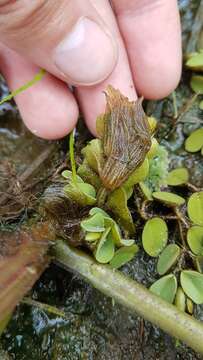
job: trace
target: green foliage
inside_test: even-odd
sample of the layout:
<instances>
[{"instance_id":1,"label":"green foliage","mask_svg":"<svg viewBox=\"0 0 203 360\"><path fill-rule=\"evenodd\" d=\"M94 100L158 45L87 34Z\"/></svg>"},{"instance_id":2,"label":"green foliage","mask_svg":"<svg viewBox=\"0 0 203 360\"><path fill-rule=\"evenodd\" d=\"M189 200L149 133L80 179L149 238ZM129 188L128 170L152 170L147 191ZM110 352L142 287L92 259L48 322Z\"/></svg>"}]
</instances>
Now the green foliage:
<instances>
[{"instance_id":1,"label":"green foliage","mask_svg":"<svg viewBox=\"0 0 203 360\"><path fill-rule=\"evenodd\" d=\"M176 306L179 310L184 312L186 308L186 297L184 292L182 288L179 286L176 293L175 300L175 304Z\"/></svg>"},{"instance_id":2,"label":"green foliage","mask_svg":"<svg viewBox=\"0 0 203 360\"><path fill-rule=\"evenodd\" d=\"M203 76L201 75L193 75L191 78L190 85L193 91L199 94L203 94Z\"/></svg>"},{"instance_id":3,"label":"green foliage","mask_svg":"<svg viewBox=\"0 0 203 360\"><path fill-rule=\"evenodd\" d=\"M198 51L200 52L193 53L186 62L186 66L190 69L194 71L203 71L203 53L202 51Z\"/></svg>"},{"instance_id":4,"label":"green foliage","mask_svg":"<svg viewBox=\"0 0 203 360\"><path fill-rule=\"evenodd\" d=\"M122 247L116 251L114 256L112 260L110 262L111 267L116 268L116 269L121 267L122 266L126 263L133 259L133 258L138 251L139 247L135 244L128 247Z\"/></svg>"},{"instance_id":5,"label":"green foliage","mask_svg":"<svg viewBox=\"0 0 203 360\"><path fill-rule=\"evenodd\" d=\"M189 179L189 174L187 169L185 168L178 168L169 172L169 173L166 180L167 184L171 186L179 186L187 183Z\"/></svg>"},{"instance_id":6,"label":"green foliage","mask_svg":"<svg viewBox=\"0 0 203 360\"><path fill-rule=\"evenodd\" d=\"M159 191L161 192L153 192L152 194L153 198L163 203L167 206L171 206L174 207L182 205L185 203L185 199L178 195L173 193L164 191Z\"/></svg>"},{"instance_id":7,"label":"green foliage","mask_svg":"<svg viewBox=\"0 0 203 360\"><path fill-rule=\"evenodd\" d=\"M168 153L166 149L162 146L159 145L157 150L156 155L153 159L149 160L149 173L147 178L145 181L146 186L152 191L156 191L160 190L161 185L167 184L166 183L166 179L168 175L168 170L169 164Z\"/></svg>"},{"instance_id":8,"label":"green foliage","mask_svg":"<svg viewBox=\"0 0 203 360\"><path fill-rule=\"evenodd\" d=\"M123 239L121 234L121 230L115 221L102 209L96 207L91 209L89 213L89 217L81 222L81 227L85 234L85 241L93 246L92 248L94 256L98 262L103 263L109 263L110 261L111 266L117 268L123 265L132 259L138 250L138 246L134 244L134 239ZM117 250L115 249L120 248Z\"/></svg>"},{"instance_id":9,"label":"green foliage","mask_svg":"<svg viewBox=\"0 0 203 360\"><path fill-rule=\"evenodd\" d=\"M147 254L153 257L155 257L159 255L166 245L167 244L168 236L168 231L167 226L164 220L160 219L162 218L155 217L155 218L148 220L145 225L142 234L142 241L143 247Z\"/></svg>"},{"instance_id":10,"label":"green foliage","mask_svg":"<svg viewBox=\"0 0 203 360\"><path fill-rule=\"evenodd\" d=\"M203 191L201 192L197 192L191 195L188 201L187 209L189 217L193 223L198 225L203 226Z\"/></svg>"},{"instance_id":11,"label":"green foliage","mask_svg":"<svg viewBox=\"0 0 203 360\"><path fill-rule=\"evenodd\" d=\"M199 226L193 226L191 227L190 227L187 233L187 241L190 248L195 255L203 255L203 227Z\"/></svg>"},{"instance_id":12,"label":"green foliage","mask_svg":"<svg viewBox=\"0 0 203 360\"><path fill-rule=\"evenodd\" d=\"M186 151L194 153L200 151L203 147L203 128L200 128L191 133L191 135L186 139L185 143L185 147Z\"/></svg>"},{"instance_id":13,"label":"green foliage","mask_svg":"<svg viewBox=\"0 0 203 360\"><path fill-rule=\"evenodd\" d=\"M159 275L163 275L169 271L177 262L180 255L181 251L179 246L175 244L169 244L163 251L160 255L157 265L157 273L158 271Z\"/></svg>"},{"instance_id":14,"label":"green foliage","mask_svg":"<svg viewBox=\"0 0 203 360\"><path fill-rule=\"evenodd\" d=\"M124 188L122 186L121 188L114 190L109 196L107 202L107 206L109 207L116 217L121 225L130 233L128 234L133 234L135 231L135 226L129 208L128 210L127 201L127 194Z\"/></svg>"},{"instance_id":15,"label":"green foliage","mask_svg":"<svg viewBox=\"0 0 203 360\"><path fill-rule=\"evenodd\" d=\"M176 293L177 289L177 282L176 277L172 274L170 274L161 278L151 285L150 289L154 294L158 295L164 300L170 303L173 303Z\"/></svg>"},{"instance_id":16,"label":"green foliage","mask_svg":"<svg viewBox=\"0 0 203 360\"><path fill-rule=\"evenodd\" d=\"M201 274L195 271L189 270L185 270L181 272L180 280L181 284L181 285L183 289L186 294L194 303L198 304L202 304L203 302L203 274Z\"/></svg>"}]
</instances>

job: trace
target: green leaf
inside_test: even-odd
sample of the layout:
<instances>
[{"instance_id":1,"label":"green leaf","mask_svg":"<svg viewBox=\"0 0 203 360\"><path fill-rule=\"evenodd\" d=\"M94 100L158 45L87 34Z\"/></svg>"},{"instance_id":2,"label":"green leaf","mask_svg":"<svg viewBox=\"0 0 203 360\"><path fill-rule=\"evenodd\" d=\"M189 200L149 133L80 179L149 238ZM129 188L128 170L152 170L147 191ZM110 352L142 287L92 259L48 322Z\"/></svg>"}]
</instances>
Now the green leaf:
<instances>
[{"instance_id":1,"label":"green leaf","mask_svg":"<svg viewBox=\"0 0 203 360\"><path fill-rule=\"evenodd\" d=\"M97 213L91 217L82 221L81 222L81 226L85 231L89 232L93 232L93 233L97 232L101 232L105 231L104 223L104 219L102 215L103 214Z\"/></svg>"},{"instance_id":2,"label":"green leaf","mask_svg":"<svg viewBox=\"0 0 203 360\"><path fill-rule=\"evenodd\" d=\"M64 178L70 181L72 181L72 177L73 177L72 171L68 170L64 170L61 174ZM82 178L79 176L76 177L78 183L82 183L84 182Z\"/></svg>"},{"instance_id":3,"label":"green leaf","mask_svg":"<svg viewBox=\"0 0 203 360\"><path fill-rule=\"evenodd\" d=\"M158 200L168 206L173 206L171 207L178 206L179 206L185 203L185 199L180 196L170 192L161 191L159 192L153 192L152 195L154 199Z\"/></svg>"},{"instance_id":4,"label":"green leaf","mask_svg":"<svg viewBox=\"0 0 203 360\"><path fill-rule=\"evenodd\" d=\"M168 176L166 180L168 185L173 186L177 186L185 184L188 182L189 176L188 170L185 168L179 168L175 169L170 172L169 172Z\"/></svg>"},{"instance_id":5,"label":"green leaf","mask_svg":"<svg viewBox=\"0 0 203 360\"><path fill-rule=\"evenodd\" d=\"M122 186L122 187L127 188L129 188L133 186L141 181L142 181L147 177L149 170L149 162L147 158L145 158L144 162L130 175L127 181L126 180Z\"/></svg>"},{"instance_id":6,"label":"green leaf","mask_svg":"<svg viewBox=\"0 0 203 360\"><path fill-rule=\"evenodd\" d=\"M151 201L152 199L153 201L152 194L152 193L148 186L143 182L140 182L139 185L142 191L142 192L146 199Z\"/></svg>"},{"instance_id":7,"label":"green leaf","mask_svg":"<svg viewBox=\"0 0 203 360\"><path fill-rule=\"evenodd\" d=\"M185 150L193 153L198 151L201 150L201 149L203 145L203 128L199 128L190 134L190 136L186 139L185 144Z\"/></svg>"},{"instance_id":8,"label":"green leaf","mask_svg":"<svg viewBox=\"0 0 203 360\"><path fill-rule=\"evenodd\" d=\"M138 251L138 246L134 244L134 245L127 247L122 247L116 251L114 256L112 260L110 262L111 267L116 268L116 269L119 268L131 260L132 260L135 255Z\"/></svg>"},{"instance_id":9,"label":"green leaf","mask_svg":"<svg viewBox=\"0 0 203 360\"><path fill-rule=\"evenodd\" d=\"M97 173L99 173L100 170L103 166L104 161L103 154L102 143L100 139L92 139L87 145L87 146L82 149L82 153L86 160L89 166Z\"/></svg>"},{"instance_id":10,"label":"green leaf","mask_svg":"<svg viewBox=\"0 0 203 360\"><path fill-rule=\"evenodd\" d=\"M194 71L196 70L197 71L203 71L203 53L199 52L201 53L196 53L187 60L186 65L189 68Z\"/></svg>"},{"instance_id":11,"label":"green leaf","mask_svg":"<svg viewBox=\"0 0 203 360\"><path fill-rule=\"evenodd\" d=\"M197 271L201 273L203 273L203 256L197 256L195 259L195 263Z\"/></svg>"},{"instance_id":12,"label":"green leaf","mask_svg":"<svg viewBox=\"0 0 203 360\"><path fill-rule=\"evenodd\" d=\"M83 182L74 184L75 183L71 182L63 188L66 194L71 200L76 202L77 203L82 206L90 205L94 205L96 201L96 192L93 186L89 184Z\"/></svg>"},{"instance_id":13,"label":"green leaf","mask_svg":"<svg viewBox=\"0 0 203 360\"><path fill-rule=\"evenodd\" d=\"M180 280L181 284L181 285L184 291L189 298L192 299L193 302L197 304L202 304L203 302L203 274L201 274L195 271L189 270L185 270L181 272Z\"/></svg>"},{"instance_id":14,"label":"green leaf","mask_svg":"<svg viewBox=\"0 0 203 360\"><path fill-rule=\"evenodd\" d=\"M193 91L199 94L203 94L203 76L199 75L193 75L190 82L190 85Z\"/></svg>"},{"instance_id":15,"label":"green leaf","mask_svg":"<svg viewBox=\"0 0 203 360\"><path fill-rule=\"evenodd\" d=\"M194 308L192 300L189 298L187 298L186 301L187 312L192 315L193 313Z\"/></svg>"},{"instance_id":16,"label":"green leaf","mask_svg":"<svg viewBox=\"0 0 203 360\"><path fill-rule=\"evenodd\" d=\"M157 265L157 273L158 271L159 275L163 275L168 272L171 267L176 263L180 255L180 248L178 245L174 244L169 244L163 251L160 255Z\"/></svg>"},{"instance_id":17,"label":"green leaf","mask_svg":"<svg viewBox=\"0 0 203 360\"><path fill-rule=\"evenodd\" d=\"M186 297L181 287L178 287L175 298L175 304L176 306L179 310L184 312L186 307Z\"/></svg>"},{"instance_id":18,"label":"green leaf","mask_svg":"<svg viewBox=\"0 0 203 360\"><path fill-rule=\"evenodd\" d=\"M198 225L203 226L203 192L197 192L193 194L192 194L189 199L188 201L187 208L188 215L192 222Z\"/></svg>"},{"instance_id":19,"label":"green leaf","mask_svg":"<svg viewBox=\"0 0 203 360\"><path fill-rule=\"evenodd\" d=\"M144 227L142 234L142 241L143 247L147 254L153 257L155 257L159 255L166 245L167 244L168 236L168 230L165 221L160 218L156 217L154 217L154 218L147 221Z\"/></svg>"},{"instance_id":20,"label":"green leaf","mask_svg":"<svg viewBox=\"0 0 203 360\"><path fill-rule=\"evenodd\" d=\"M200 101L199 105L199 109L202 110L203 110L203 100L201 101Z\"/></svg>"},{"instance_id":21,"label":"green leaf","mask_svg":"<svg viewBox=\"0 0 203 360\"><path fill-rule=\"evenodd\" d=\"M120 188L115 190L111 193L109 194L107 202L107 205L115 215L117 217L118 221L124 228L126 230L130 233L128 234L132 234L135 232L135 228L132 217L127 205L127 195L124 188L122 187Z\"/></svg>"},{"instance_id":22,"label":"green leaf","mask_svg":"<svg viewBox=\"0 0 203 360\"><path fill-rule=\"evenodd\" d=\"M101 235L101 232L88 232L87 234L86 232L85 239L86 241L91 242L95 242L100 239Z\"/></svg>"},{"instance_id":23,"label":"green leaf","mask_svg":"<svg viewBox=\"0 0 203 360\"><path fill-rule=\"evenodd\" d=\"M151 116L149 117L147 117L147 119L149 123L150 128L152 135L155 131L157 126L157 121L155 117Z\"/></svg>"},{"instance_id":24,"label":"green leaf","mask_svg":"<svg viewBox=\"0 0 203 360\"><path fill-rule=\"evenodd\" d=\"M176 277L172 274L170 274L161 278L151 285L150 290L155 294L159 296L164 300L170 303L173 303L176 293L177 289L177 282Z\"/></svg>"},{"instance_id":25,"label":"green leaf","mask_svg":"<svg viewBox=\"0 0 203 360\"><path fill-rule=\"evenodd\" d=\"M103 217L110 218L110 217L107 212L106 213L103 209L96 207L92 208L89 212L89 213L91 216L99 213L103 215Z\"/></svg>"},{"instance_id":26,"label":"green leaf","mask_svg":"<svg viewBox=\"0 0 203 360\"><path fill-rule=\"evenodd\" d=\"M187 241L190 248L195 255L203 255L203 227L199 226L193 226L188 230L187 235Z\"/></svg>"},{"instance_id":27,"label":"green leaf","mask_svg":"<svg viewBox=\"0 0 203 360\"><path fill-rule=\"evenodd\" d=\"M134 245L135 240L133 239L127 239L121 238L120 243L121 247L122 246L128 247Z\"/></svg>"},{"instance_id":28,"label":"green leaf","mask_svg":"<svg viewBox=\"0 0 203 360\"><path fill-rule=\"evenodd\" d=\"M99 177L96 173L96 172L91 169L86 160L85 159L81 165L80 164L77 170L77 174L86 182L92 185L97 191L101 186L101 181Z\"/></svg>"},{"instance_id":29,"label":"green leaf","mask_svg":"<svg viewBox=\"0 0 203 360\"><path fill-rule=\"evenodd\" d=\"M112 236L111 237L110 232L111 228L110 227L106 229L102 235L102 236L98 244L97 248L95 252L95 256L96 260L100 263L107 263L113 258L115 250L115 247Z\"/></svg>"},{"instance_id":30,"label":"green leaf","mask_svg":"<svg viewBox=\"0 0 203 360\"><path fill-rule=\"evenodd\" d=\"M151 159L156 155L159 145L156 139L157 138L152 138L152 140L150 141L152 141L150 149L147 154L148 159Z\"/></svg>"}]
</instances>

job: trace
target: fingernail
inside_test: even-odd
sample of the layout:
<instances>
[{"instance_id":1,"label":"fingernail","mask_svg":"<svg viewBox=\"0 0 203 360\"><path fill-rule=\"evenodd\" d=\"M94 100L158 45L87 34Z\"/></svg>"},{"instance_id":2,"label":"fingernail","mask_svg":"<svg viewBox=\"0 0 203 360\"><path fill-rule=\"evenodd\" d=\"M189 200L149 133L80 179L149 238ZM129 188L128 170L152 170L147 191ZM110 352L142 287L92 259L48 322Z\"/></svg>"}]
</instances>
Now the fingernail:
<instances>
[{"instance_id":1,"label":"fingernail","mask_svg":"<svg viewBox=\"0 0 203 360\"><path fill-rule=\"evenodd\" d=\"M117 57L117 48L113 38L99 25L95 22L85 17L81 17L62 42L56 47L54 54L54 61L58 69L66 76L68 81L72 81L73 84L90 85L97 83L105 79L112 71L116 63Z\"/></svg>"}]
</instances>

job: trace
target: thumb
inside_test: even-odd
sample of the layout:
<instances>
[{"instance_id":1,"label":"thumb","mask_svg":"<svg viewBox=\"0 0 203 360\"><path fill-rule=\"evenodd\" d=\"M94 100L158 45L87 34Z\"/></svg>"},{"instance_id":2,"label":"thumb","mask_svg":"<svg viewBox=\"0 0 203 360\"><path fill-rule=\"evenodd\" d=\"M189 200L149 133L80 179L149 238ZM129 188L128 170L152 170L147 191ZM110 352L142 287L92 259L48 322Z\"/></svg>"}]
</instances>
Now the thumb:
<instances>
[{"instance_id":1,"label":"thumb","mask_svg":"<svg viewBox=\"0 0 203 360\"><path fill-rule=\"evenodd\" d=\"M117 46L114 38L104 21L96 11L90 0L62 0L58 1L54 0L39 0L31 1L23 0L19 1L7 0L0 0L0 41L17 52L29 58L31 62L45 69L57 77L73 85L92 85L100 82L109 76L115 66L117 58Z\"/></svg>"}]
</instances>

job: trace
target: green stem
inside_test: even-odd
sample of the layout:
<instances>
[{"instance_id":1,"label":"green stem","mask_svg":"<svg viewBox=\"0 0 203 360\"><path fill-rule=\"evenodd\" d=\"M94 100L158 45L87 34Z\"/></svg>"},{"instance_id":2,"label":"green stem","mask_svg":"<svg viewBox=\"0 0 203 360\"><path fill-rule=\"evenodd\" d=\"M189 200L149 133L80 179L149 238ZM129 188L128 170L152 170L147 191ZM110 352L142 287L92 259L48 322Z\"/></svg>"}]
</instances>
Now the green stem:
<instances>
[{"instance_id":1,"label":"green stem","mask_svg":"<svg viewBox=\"0 0 203 360\"><path fill-rule=\"evenodd\" d=\"M129 278L119 271L117 270L112 271L112 269L107 265L101 265L96 263L93 258L76 249L73 249L60 240L58 240L54 248L56 262L65 268L67 268L81 275L86 281L106 295L112 298L132 312L140 315L145 319L150 321L172 336L182 341L199 353L203 354L203 342L200 340L203 339L203 325L198 321L189 315L178 310L175 306L168 303L152 293L139 283Z\"/></svg>"},{"instance_id":2,"label":"green stem","mask_svg":"<svg viewBox=\"0 0 203 360\"><path fill-rule=\"evenodd\" d=\"M72 178L74 185L77 185L77 179L76 166L74 154L74 150L75 136L74 137L75 133L75 129L72 129L74 130L70 133L69 138L69 148L70 156L71 166L72 174Z\"/></svg>"},{"instance_id":3,"label":"green stem","mask_svg":"<svg viewBox=\"0 0 203 360\"><path fill-rule=\"evenodd\" d=\"M3 98L0 102L0 105L10 100L17 95L26 90L30 87L37 83L37 82L41 80L46 73L47 72L43 69L39 69L41 70L29 81L25 84L20 87L12 92L7 96Z\"/></svg>"},{"instance_id":4,"label":"green stem","mask_svg":"<svg viewBox=\"0 0 203 360\"><path fill-rule=\"evenodd\" d=\"M178 117L177 102L176 96L176 92L174 90L172 93L173 104L174 112L174 119L177 119Z\"/></svg>"},{"instance_id":5,"label":"green stem","mask_svg":"<svg viewBox=\"0 0 203 360\"><path fill-rule=\"evenodd\" d=\"M44 311L54 315L62 318L67 319L67 317L64 311L62 311L54 306L48 305L50 304L42 303L40 302L32 299L28 297L24 297L21 301L21 303L31 306L34 306Z\"/></svg>"}]
</instances>

